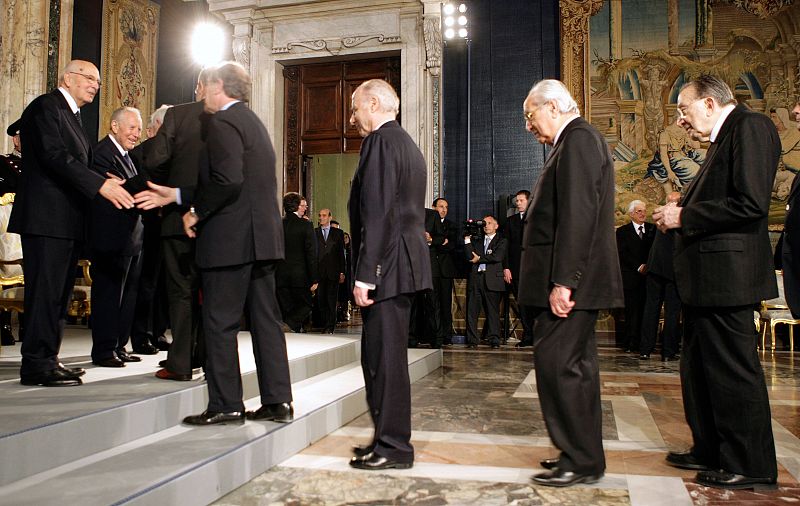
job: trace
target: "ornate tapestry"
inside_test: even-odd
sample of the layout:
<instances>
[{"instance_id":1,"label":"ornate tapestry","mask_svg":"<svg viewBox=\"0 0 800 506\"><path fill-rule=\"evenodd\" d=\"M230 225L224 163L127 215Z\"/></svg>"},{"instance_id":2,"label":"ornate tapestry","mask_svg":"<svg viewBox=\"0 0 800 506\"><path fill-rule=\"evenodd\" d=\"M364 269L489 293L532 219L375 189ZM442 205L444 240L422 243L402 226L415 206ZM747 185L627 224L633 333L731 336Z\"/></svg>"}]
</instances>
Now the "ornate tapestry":
<instances>
[{"instance_id":1,"label":"ornate tapestry","mask_svg":"<svg viewBox=\"0 0 800 506\"><path fill-rule=\"evenodd\" d=\"M800 170L800 133L790 113L800 92L800 4L792 0L561 0L562 54L562 75L578 101L582 112L606 137L615 156L618 225L627 221L627 207L631 200L638 199L648 203L648 215L658 205L664 203L667 192L685 190L703 161L707 147L690 140L682 129L674 125L678 92L683 84L705 71L723 77L733 91L737 101L771 117L780 134L783 152L773 191L769 223L775 228L782 226L786 199L793 178ZM579 66L578 55L585 57Z\"/></svg>"},{"instance_id":2,"label":"ornate tapestry","mask_svg":"<svg viewBox=\"0 0 800 506\"><path fill-rule=\"evenodd\" d=\"M159 18L160 6L154 2L146 0L105 0L103 8L103 36L101 77L103 81L102 98L100 109L100 137L104 136L107 131L112 112L120 107L126 106L139 108L145 123L154 109Z\"/></svg>"}]
</instances>

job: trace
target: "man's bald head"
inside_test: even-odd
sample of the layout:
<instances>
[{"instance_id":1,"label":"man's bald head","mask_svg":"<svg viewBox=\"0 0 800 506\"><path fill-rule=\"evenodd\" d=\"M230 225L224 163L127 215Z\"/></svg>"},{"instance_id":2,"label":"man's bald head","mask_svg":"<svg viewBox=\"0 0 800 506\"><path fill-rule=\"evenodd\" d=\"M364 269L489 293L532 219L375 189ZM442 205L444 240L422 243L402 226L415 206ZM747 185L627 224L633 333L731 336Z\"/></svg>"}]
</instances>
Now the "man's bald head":
<instances>
[{"instance_id":1,"label":"man's bald head","mask_svg":"<svg viewBox=\"0 0 800 506\"><path fill-rule=\"evenodd\" d=\"M99 90L101 83L98 68L90 62L82 60L72 60L63 69L59 77L59 86L68 92L70 96L74 99L79 108L86 104L91 103Z\"/></svg>"}]
</instances>

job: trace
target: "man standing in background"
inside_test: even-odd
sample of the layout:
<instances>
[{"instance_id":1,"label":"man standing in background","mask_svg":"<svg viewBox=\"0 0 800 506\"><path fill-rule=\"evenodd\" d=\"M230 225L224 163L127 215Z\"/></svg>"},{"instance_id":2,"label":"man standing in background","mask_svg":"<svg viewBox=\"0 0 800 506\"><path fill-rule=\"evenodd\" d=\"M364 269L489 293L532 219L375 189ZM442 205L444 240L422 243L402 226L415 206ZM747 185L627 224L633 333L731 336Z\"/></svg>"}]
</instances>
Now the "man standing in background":
<instances>
[{"instance_id":1,"label":"man standing in background","mask_svg":"<svg viewBox=\"0 0 800 506\"><path fill-rule=\"evenodd\" d=\"M331 225L331 214L330 209L321 209L318 214L319 226L315 231L317 244L319 284L316 295L324 332L333 334L336 324L336 311L339 285L345 281L344 233L339 229Z\"/></svg>"}]
</instances>

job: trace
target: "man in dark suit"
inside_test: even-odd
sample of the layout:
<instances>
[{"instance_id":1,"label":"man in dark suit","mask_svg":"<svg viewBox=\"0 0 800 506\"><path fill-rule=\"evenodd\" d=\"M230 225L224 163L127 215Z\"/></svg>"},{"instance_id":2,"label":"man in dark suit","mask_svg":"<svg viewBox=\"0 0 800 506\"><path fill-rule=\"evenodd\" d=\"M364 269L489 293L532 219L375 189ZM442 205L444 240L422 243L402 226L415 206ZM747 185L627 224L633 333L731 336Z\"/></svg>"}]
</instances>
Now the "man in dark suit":
<instances>
[{"instance_id":1,"label":"man in dark suit","mask_svg":"<svg viewBox=\"0 0 800 506\"><path fill-rule=\"evenodd\" d=\"M518 302L520 281L519 277L525 214L526 213L531 193L527 190L519 190L515 196L515 203L517 212L506 220L501 230L502 235L508 240L508 251L504 265L503 274L505 282L511 287L515 299L517 314L523 328L523 338L517 343L516 347L527 347L533 345L533 335L532 331L533 323L528 310Z\"/></svg>"},{"instance_id":2,"label":"man in dark suit","mask_svg":"<svg viewBox=\"0 0 800 506\"><path fill-rule=\"evenodd\" d=\"M787 202L784 229L782 237L781 264L783 274L785 299L794 318L800 319L800 201L798 197L800 193L800 178L795 177L793 181ZM800 130L800 102L797 102L791 111Z\"/></svg>"},{"instance_id":3,"label":"man in dark suit","mask_svg":"<svg viewBox=\"0 0 800 506\"><path fill-rule=\"evenodd\" d=\"M410 468L413 464L414 450L410 442L411 430L410 385L408 371L407 346L411 301L416 292L431 288L430 260L425 240L424 217L427 172L424 157L415 143L395 119L399 110L399 100L393 88L383 80L373 79L363 83L353 92L350 122L364 138L361 148L359 164L352 183L348 207L352 230L354 299L362 309L363 324L361 357L368 405L375 428L373 441L365 447L356 447L350 465L362 469Z\"/></svg>"},{"instance_id":4,"label":"man in dark suit","mask_svg":"<svg viewBox=\"0 0 800 506\"><path fill-rule=\"evenodd\" d=\"M102 367L123 367L126 362L137 362L141 359L125 350L131 331L138 289L143 232L142 220L136 209L118 209L105 199L97 197L92 201L88 243L92 264L92 348L91 355L93 363ZM142 129L142 121L139 111L134 108L119 108L112 113L109 134L94 147L93 169L100 175L111 174L126 180L126 187L134 194L143 189L141 178L128 153L138 142Z\"/></svg>"},{"instance_id":5,"label":"man in dark suit","mask_svg":"<svg viewBox=\"0 0 800 506\"><path fill-rule=\"evenodd\" d=\"M198 179L198 170L201 154L205 152L205 131L209 116L204 110L203 100L207 78L205 69L199 74L195 92L197 102L177 105L168 109L164 117L164 122L154 137L142 145L142 167L154 182L150 182L150 190L136 195L137 206L146 210L162 206L161 233L161 251L172 339L165 367L156 372L156 377L167 380L191 381L193 367L202 365L204 360L204 341L200 318L199 294L200 280L195 260L195 242L189 239L183 230L182 217L192 204Z\"/></svg>"},{"instance_id":6,"label":"man in dark suit","mask_svg":"<svg viewBox=\"0 0 800 506\"><path fill-rule=\"evenodd\" d=\"M276 193L275 156L270 138L263 124L247 105L251 88L250 77L242 66L233 61L210 69L204 102L207 111L213 114L208 126L207 150L200 167L199 184L192 208L182 219L188 237L197 237L197 264L202 271L203 307L203 324L207 337L207 372L209 399L207 410L200 414L186 417L183 422L192 425L206 425L224 423L243 423L245 418L237 339L240 322L245 309L250 316L251 332L262 405L257 411L247 412L247 419L289 422L293 417L291 388L285 338L281 329L278 304L275 295L275 265L285 252Z\"/></svg>"},{"instance_id":7,"label":"man in dark suit","mask_svg":"<svg viewBox=\"0 0 800 506\"><path fill-rule=\"evenodd\" d=\"M777 296L777 289L767 226L771 194L781 148L776 128L769 117L738 105L728 85L714 76L703 75L683 86L678 97L678 122L694 140L710 140L711 144L704 162L679 204L669 204L657 210L653 217L661 231L676 229L674 261L675 279L684 310L684 333L680 367L685 415L694 439L689 453L668 453L667 462L678 467L699 470L696 479L702 485L729 489L777 487L777 469L768 393L756 349L753 309L759 302Z\"/></svg>"},{"instance_id":8,"label":"man in dark suit","mask_svg":"<svg viewBox=\"0 0 800 506\"><path fill-rule=\"evenodd\" d=\"M662 234L656 233L647 262L646 285L646 290L641 329L640 360L647 360L655 347L657 338L662 304L664 309L664 320L662 336L662 362L677 360L678 342L681 304L674 281L673 256L674 244L673 233ZM680 192L671 192L667 197L667 203L677 203L681 197Z\"/></svg>"},{"instance_id":9,"label":"man in dark suit","mask_svg":"<svg viewBox=\"0 0 800 506\"><path fill-rule=\"evenodd\" d=\"M431 267L433 287L433 296L437 301L436 306L439 312L438 323L439 333L436 337L435 346L439 347L444 344L450 345L453 331L451 307L452 303L453 279L457 274L453 255L458 239L458 232L457 227L452 221L447 219L448 209L448 202L442 197L433 200L433 208L437 213L434 230L429 247L431 251Z\"/></svg>"},{"instance_id":10,"label":"man in dark suit","mask_svg":"<svg viewBox=\"0 0 800 506\"><path fill-rule=\"evenodd\" d=\"M602 135L579 115L577 104L563 84L555 80L542 80L533 87L523 104L527 129L542 143L553 146L536 184L525 221L524 246L520 269L520 303L531 306L535 316L534 333L536 337L534 359L538 396L550 438L561 453L557 459L546 459L540 464L549 471L535 475L532 480L537 484L562 487L580 483L594 483L604 475L605 463L602 441L602 422L597 345L594 330L599 310L621 306L623 302L621 277L614 236L614 169L610 150Z\"/></svg>"},{"instance_id":11,"label":"man in dark suit","mask_svg":"<svg viewBox=\"0 0 800 506\"><path fill-rule=\"evenodd\" d=\"M483 218L485 223L483 236L468 236L464 238L465 246L464 250L467 260L472 264L467 289L467 345L471 348L477 348L480 338L477 327L478 317L482 306L485 314L486 336L492 349L497 349L500 345L500 333L499 306L506 288L503 276L503 264L505 260L508 248L508 240L497 233L498 223L492 215L488 215Z\"/></svg>"},{"instance_id":12,"label":"man in dark suit","mask_svg":"<svg viewBox=\"0 0 800 506\"><path fill-rule=\"evenodd\" d=\"M623 346L626 352L639 352L641 333L641 325L645 296L645 276L647 272L647 262L651 246L655 236L655 225L645 222L646 216L646 204L639 200L634 200L629 204L628 213L631 219L630 224L620 226L616 231L616 240L623 283L625 303L625 342Z\"/></svg>"},{"instance_id":13,"label":"man in dark suit","mask_svg":"<svg viewBox=\"0 0 800 506\"><path fill-rule=\"evenodd\" d=\"M74 283L76 264L85 239L86 213L89 201L98 194L119 208L133 208L133 198L123 187L123 181L116 178L107 178L91 170L92 160L91 144L80 121L80 107L92 102L100 86L99 72L93 63L73 59L60 73L58 90L36 97L22 114L20 135L26 154L22 161L22 171L8 230L21 234L25 267L25 307L26 325L22 348L21 381L24 385L62 386L80 385L82 370L65 368L60 364L58 357L68 305Z\"/></svg>"},{"instance_id":14,"label":"man in dark suit","mask_svg":"<svg viewBox=\"0 0 800 506\"><path fill-rule=\"evenodd\" d=\"M331 210L323 209L318 212L319 226L315 231L318 257L318 269L319 283L316 296L325 333L333 333L336 325L336 311L339 285L345 281L345 264L344 233L339 229L331 225Z\"/></svg>"},{"instance_id":15,"label":"man in dark suit","mask_svg":"<svg viewBox=\"0 0 800 506\"><path fill-rule=\"evenodd\" d=\"M316 242L313 224L301 216L306 208L301 204L306 200L297 192L289 192L283 196L284 215L283 220L283 232L286 252L285 259L279 262L276 276L277 294L283 320L293 332L304 332L304 323L311 314L313 301L311 296L318 286Z\"/></svg>"}]
</instances>

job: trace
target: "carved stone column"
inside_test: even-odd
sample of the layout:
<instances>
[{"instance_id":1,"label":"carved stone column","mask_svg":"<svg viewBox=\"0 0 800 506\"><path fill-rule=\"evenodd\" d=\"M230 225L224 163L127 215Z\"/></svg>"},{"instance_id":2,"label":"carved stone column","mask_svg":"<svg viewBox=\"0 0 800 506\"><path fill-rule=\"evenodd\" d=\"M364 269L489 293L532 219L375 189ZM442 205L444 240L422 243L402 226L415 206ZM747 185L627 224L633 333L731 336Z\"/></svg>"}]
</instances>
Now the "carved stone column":
<instances>
[{"instance_id":1,"label":"carved stone column","mask_svg":"<svg viewBox=\"0 0 800 506\"><path fill-rule=\"evenodd\" d=\"M604 0L560 0L561 56L562 80L570 91L577 103L582 115L586 118L590 117L589 87L588 83L589 69L589 18L600 10Z\"/></svg>"},{"instance_id":2,"label":"carved stone column","mask_svg":"<svg viewBox=\"0 0 800 506\"><path fill-rule=\"evenodd\" d=\"M232 45L233 54L235 61L239 63L246 68L250 70L250 52L252 32L252 24L247 21L237 21L234 25L234 29Z\"/></svg>"},{"instance_id":3,"label":"carved stone column","mask_svg":"<svg viewBox=\"0 0 800 506\"><path fill-rule=\"evenodd\" d=\"M432 1L423 1L423 31L426 57L425 64L427 70L426 79L426 90L428 94L425 125L429 125L428 132L428 140L430 144L429 189L429 194L434 198L441 196L443 190L442 186L441 157L442 152L441 139L441 74L443 45L441 27L441 5L438 0Z\"/></svg>"}]
</instances>

